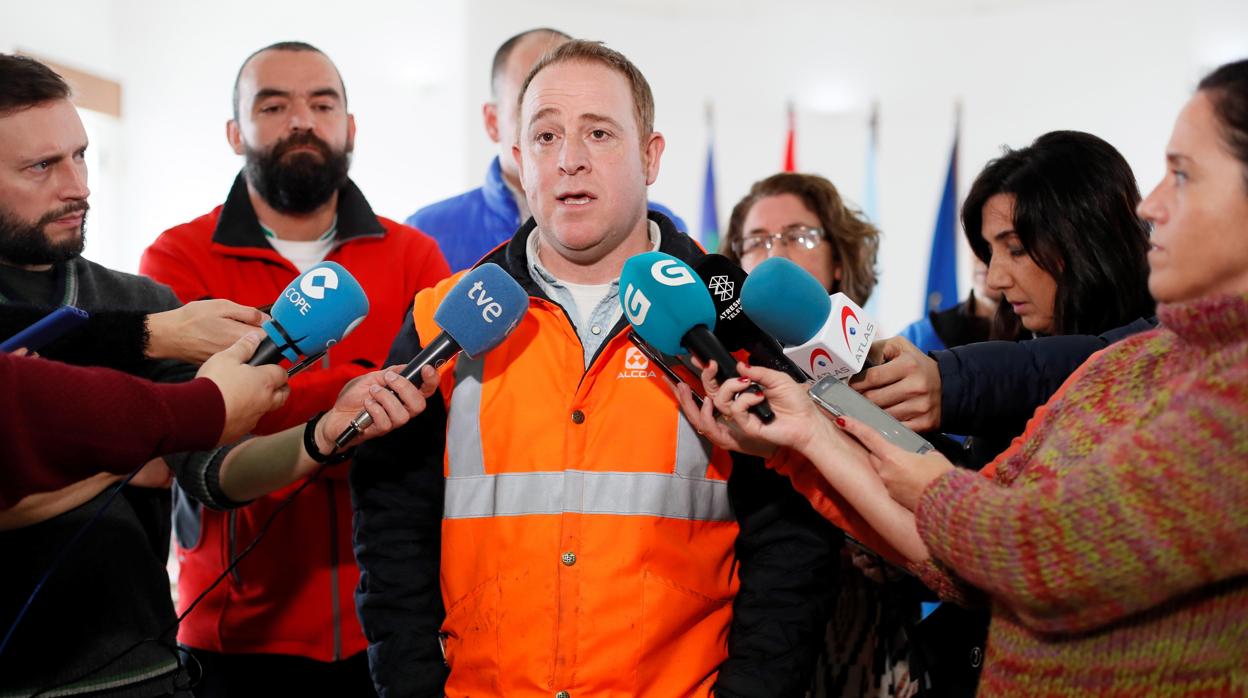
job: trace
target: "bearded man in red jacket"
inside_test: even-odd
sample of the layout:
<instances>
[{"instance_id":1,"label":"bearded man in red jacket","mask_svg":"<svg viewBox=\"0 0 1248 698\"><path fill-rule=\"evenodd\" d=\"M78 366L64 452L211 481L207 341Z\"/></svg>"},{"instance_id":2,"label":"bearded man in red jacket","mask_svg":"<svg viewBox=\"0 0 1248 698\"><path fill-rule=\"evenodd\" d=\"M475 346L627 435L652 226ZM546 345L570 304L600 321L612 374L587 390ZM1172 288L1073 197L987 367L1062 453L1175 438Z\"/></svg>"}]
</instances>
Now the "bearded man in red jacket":
<instances>
[{"instance_id":1,"label":"bearded man in red jacket","mask_svg":"<svg viewBox=\"0 0 1248 698\"><path fill-rule=\"evenodd\" d=\"M286 41L257 51L244 62L234 86L234 118L227 123L228 144L246 160L223 205L205 215L166 231L143 253L141 272L171 287L183 301L219 297L258 307L270 305L287 284L306 269L324 260L339 262L359 280L371 302L368 318L313 368L292 378L286 406L263 419L256 431L265 434L292 426L329 407L347 381L380 366L416 292L449 275L448 266L433 240L418 231L375 214L347 174L356 130L342 78L331 60L314 46ZM344 466L331 469L278 516L257 548L182 624L177 638L204 666L204 680L194 689L198 696L265 694L371 695L365 651L367 644L355 614L353 596L359 573L351 550L351 508ZM180 564L179 611L183 610L248 544L291 488L284 489L227 513L205 509L186 496L176 496L175 529ZM272 692L259 682L274 680Z\"/></svg>"}]
</instances>

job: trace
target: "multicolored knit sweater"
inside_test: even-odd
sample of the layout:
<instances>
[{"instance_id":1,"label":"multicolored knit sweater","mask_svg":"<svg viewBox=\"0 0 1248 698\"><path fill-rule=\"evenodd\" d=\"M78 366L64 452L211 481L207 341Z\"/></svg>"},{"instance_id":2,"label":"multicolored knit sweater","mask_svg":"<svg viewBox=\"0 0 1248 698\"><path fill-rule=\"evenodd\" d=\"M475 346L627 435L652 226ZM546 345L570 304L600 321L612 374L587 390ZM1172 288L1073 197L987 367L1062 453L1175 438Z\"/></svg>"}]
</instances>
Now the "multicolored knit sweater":
<instances>
[{"instance_id":1,"label":"multicolored knit sweater","mask_svg":"<svg viewBox=\"0 0 1248 698\"><path fill-rule=\"evenodd\" d=\"M988 595L993 614L980 696L1248 696L1248 296L1229 296L1158 307L1162 328L1122 341L1090 359L1035 416L1023 437L998 459L996 481L956 469L933 482L923 494L916 513L919 531L934 559L917 570L929 585L954 600L970 587Z\"/></svg>"}]
</instances>

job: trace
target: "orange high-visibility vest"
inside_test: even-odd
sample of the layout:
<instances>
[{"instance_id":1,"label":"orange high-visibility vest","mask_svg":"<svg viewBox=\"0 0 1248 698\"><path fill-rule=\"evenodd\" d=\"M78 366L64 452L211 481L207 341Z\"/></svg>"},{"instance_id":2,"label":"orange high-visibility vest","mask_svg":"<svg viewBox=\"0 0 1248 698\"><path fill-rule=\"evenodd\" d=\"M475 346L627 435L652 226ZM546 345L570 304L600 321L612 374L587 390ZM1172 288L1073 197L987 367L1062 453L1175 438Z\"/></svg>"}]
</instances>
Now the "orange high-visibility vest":
<instances>
[{"instance_id":1,"label":"orange high-visibility vest","mask_svg":"<svg viewBox=\"0 0 1248 698\"><path fill-rule=\"evenodd\" d=\"M680 413L671 388L622 332L610 338L586 371L581 342L562 309L552 302L532 297L529 310L514 333L498 347L476 360L462 355L443 367L442 392L448 411L441 579L446 615L442 630L450 676L445 687L448 696L709 696L720 663L727 657L727 641L737 583L733 548L738 529L726 492L731 458L702 439ZM413 312L416 330L425 343L439 333L432 316L458 275L417 296Z\"/></svg>"}]
</instances>

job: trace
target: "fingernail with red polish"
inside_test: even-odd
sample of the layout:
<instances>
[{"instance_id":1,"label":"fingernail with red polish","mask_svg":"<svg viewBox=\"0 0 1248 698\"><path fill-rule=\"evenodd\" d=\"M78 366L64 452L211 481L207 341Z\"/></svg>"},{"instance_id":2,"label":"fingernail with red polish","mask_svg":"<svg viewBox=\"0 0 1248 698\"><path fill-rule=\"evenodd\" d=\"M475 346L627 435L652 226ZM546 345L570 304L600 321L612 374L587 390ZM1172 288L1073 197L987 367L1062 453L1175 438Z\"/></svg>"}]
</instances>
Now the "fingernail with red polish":
<instances>
[{"instance_id":1,"label":"fingernail with red polish","mask_svg":"<svg viewBox=\"0 0 1248 698\"><path fill-rule=\"evenodd\" d=\"M740 376L739 375L738 380L745 383L749 383L750 379L746 377Z\"/></svg>"},{"instance_id":2,"label":"fingernail with red polish","mask_svg":"<svg viewBox=\"0 0 1248 698\"><path fill-rule=\"evenodd\" d=\"M835 418L835 422L838 426L842 427L846 426L846 422L844 418L839 416Z\"/></svg>"}]
</instances>

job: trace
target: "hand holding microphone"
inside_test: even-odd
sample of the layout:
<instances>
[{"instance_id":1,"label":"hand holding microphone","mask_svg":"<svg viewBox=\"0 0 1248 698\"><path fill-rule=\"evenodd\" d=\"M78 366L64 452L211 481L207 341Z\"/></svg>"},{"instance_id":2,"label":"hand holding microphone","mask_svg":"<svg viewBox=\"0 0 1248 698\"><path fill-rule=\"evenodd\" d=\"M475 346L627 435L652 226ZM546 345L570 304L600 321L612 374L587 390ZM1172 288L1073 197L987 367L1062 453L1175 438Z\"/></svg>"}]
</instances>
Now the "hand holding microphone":
<instances>
[{"instance_id":1,"label":"hand holding microphone","mask_svg":"<svg viewBox=\"0 0 1248 698\"><path fill-rule=\"evenodd\" d=\"M880 433L904 448L917 452L931 451L932 445L843 383L870 363L868 357L876 332L876 326L854 302L841 293L828 296L822 284L798 265L787 259L776 257L762 262L747 279L742 290L742 306L751 319L785 345L784 353L818 381L808 390L812 398L832 416L853 416L868 423Z\"/></svg>"},{"instance_id":2,"label":"hand holding microphone","mask_svg":"<svg viewBox=\"0 0 1248 698\"><path fill-rule=\"evenodd\" d=\"M425 410L428 398L436 391L441 375L431 366L426 366L409 380L401 374L405 367L396 365L358 377L345 385L332 408L323 414L316 424L312 439L318 453L324 456L340 450L335 440L335 436L351 428L352 424L360 420L360 414L368 415L368 423L360 427L351 440L362 441L383 435L402 426Z\"/></svg>"},{"instance_id":3,"label":"hand holding microphone","mask_svg":"<svg viewBox=\"0 0 1248 698\"><path fill-rule=\"evenodd\" d=\"M443 331L400 371L401 378L412 381L427 367L438 368L461 351L470 358L478 358L502 342L517 326L528 308L529 295L498 265L488 263L479 266L464 275L449 292L435 313L434 323ZM374 416L363 409L338 435L334 442L337 449L343 448L373 423Z\"/></svg>"},{"instance_id":4,"label":"hand holding microphone","mask_svg":"<svg viewBox=\"0 0 1248 698\"><path fill-rule=\"evenodd\" d=\"M192 301L176 309L148 315L146 320L149 338L145 356L152 359L173 359L201 364L210 356L225 349L247 334L258 330L265 318L259 310L223 299Z\"/></svg>"},{"instance_id":5,"label":"hand holding microphone","mask_svg":"<svg viewBox=\"0 0 1248 698\"><path fill-rule=\"evenodd\" d=\"M704 365L714 361L717 366L717 380L721 384L737 377L736 361L713 333L716 323L716 310L710 296L688 264L672 256L659 252L648 252L630 257L624 264L620 278L620 300L627 320L641 338L664 354L675 355L693 353ZM762 421L769 422L774 416L765 400L758 400L752 407L752 412ZM756 393L761 391L755 386L751 389Z\"/></svg>"},{"instance_id":6,"label":"hand holding microphone","mask_svg":"<svg viewBox=\"0 0 1248 698\"><path fill-rule=\"evenodd\" d=\"M343 339L365 319L369 310L369 302L361 286L347 270L335 262L322 262L307 270L288 285L271 307L271 318L262 324L266 336L248 364L254 366L277 363L284 359L297 364L302 357L315 357Z\"/></svg>"},{"instance_id":7,"label":"hand holding microphone","mask_svg":"<svg viewBox=\"0 0 1248 698\"><path fill-rule=\"evenodd\" d=\"M876 334L876 325L850 298L839 292L830 296L821 283L798 265L785 258L773 257L759 264L744 282L741 294L742 307L750 319L784 346L784 354L812 377L818 379L830 374L843 380L857 374L867 363L867 355Z\"/></svg>"},{"instance_id":8,"label":"hand holding microphone","mask_svg":"<svg viewBox=\"0 0 1248 698\"><path fill-rule=\"evenodd\" d=\"M228 348L209 357L198 370L197 376L212 380L221 392L225 406L225 424L218 444L231 443L251 431L262 416L281 406L289 395L286 372L275 366L249 366L243 362L253 354L260 343L260 333L256 331L245 335Z\"/></svg>"}]
</instances>

